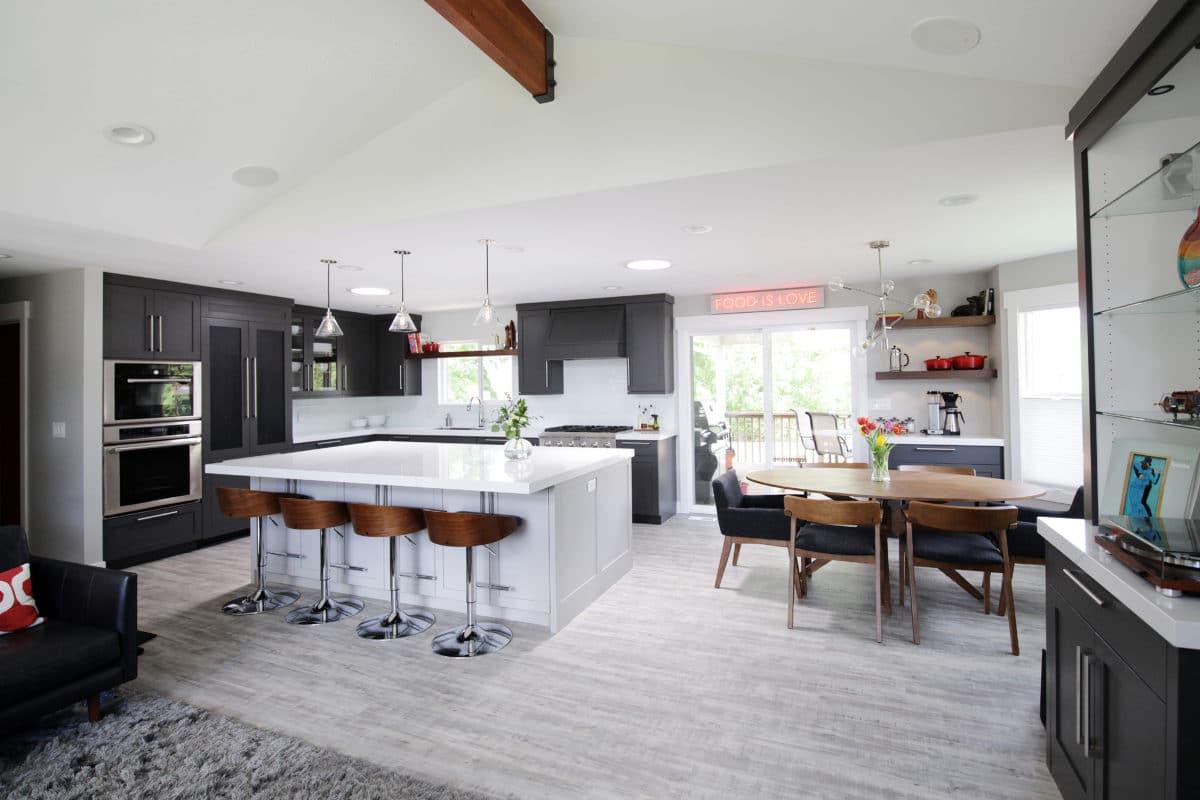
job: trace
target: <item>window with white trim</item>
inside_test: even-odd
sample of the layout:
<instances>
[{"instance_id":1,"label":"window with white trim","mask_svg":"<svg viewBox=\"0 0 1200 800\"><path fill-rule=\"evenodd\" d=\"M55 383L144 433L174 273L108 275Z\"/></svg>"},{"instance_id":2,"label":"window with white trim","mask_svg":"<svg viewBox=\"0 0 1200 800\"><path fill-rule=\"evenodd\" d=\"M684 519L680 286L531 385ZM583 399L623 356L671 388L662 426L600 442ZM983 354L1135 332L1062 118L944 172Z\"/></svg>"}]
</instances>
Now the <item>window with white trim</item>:
<instances>
[{"instance_id":1,"label":"window with white trim","mask_svg":"<svg viewBox=\"0 0 1200 800\"><path fill-rule=\"evenodd\" d=\"M1019 446L1021 480L1043 486L1072 490L1083 483L1082 391L1080 317L1078 306L1072 305L1024 310L1017 313Z\"/></svg>"},{"instance_id":2,"label":"window with white trim","mask_svg":"<svg viewBox=\"0 0 1200 800\"><path fill-rule=\"evenodd\" d=\"M438 401L440 405L467 405L473 397L480 398L487 404L503 402L507 395L514 394L514 377L515 359L510 356L474 356L442 358L438 360ZM482 346L480 342L474 341L442 342L441 349L443 353L479 350Z\"/></svg>"}]
</instances>

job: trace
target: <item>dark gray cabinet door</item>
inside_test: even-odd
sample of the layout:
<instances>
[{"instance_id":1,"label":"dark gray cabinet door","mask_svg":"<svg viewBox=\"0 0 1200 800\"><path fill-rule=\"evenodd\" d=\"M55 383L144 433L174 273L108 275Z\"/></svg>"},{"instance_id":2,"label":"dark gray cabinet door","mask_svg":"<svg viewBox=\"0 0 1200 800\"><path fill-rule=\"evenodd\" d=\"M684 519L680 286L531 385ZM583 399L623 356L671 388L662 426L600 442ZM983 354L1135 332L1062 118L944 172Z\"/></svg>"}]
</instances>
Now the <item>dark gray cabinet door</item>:
<instances>
[{"instance_id":1,"label":"dark gray cabinet door","mask_svg":"<svg viewBox=\"0 0 1200 800\"><path fill-rule=\"evenodd\" d=\"M376 378L375 370L376 354L376 339L370 319L346 315L339 320L344 332L341 344L342 367L341 384L341 393L353 396L368 396L374 394Z\"/></svg>"},{"instance_id":2,"label":"dark gray cabinet door","mask_svg":"<svg viewBox=\"0 0 1200 800\"><path fill-rule=\"evenodd\" d=\"M201 298L197 295L165 291L154 291L154 301L156 352L159 357L171 360L199 360L201 348L200 315Z\"/></svg>"},{"instance_id":3,"label":"dark gray cabinet door","mask_svg":"<svg viewBox=\"0 0 1200 800\"><path fill-rule=\"evenodd\" d=\"M154 299L152 290L115 284L104 284L103 337L104 358L134 358L141 359L150 357L154 333Z\"/></svg>"},{"instance_id":4,"label":"dark gray cabinet door","mask_svg":"<svg viewBox=\"0 0 1200 800\"><path fill-rule=\"evenodd\" d=\"M628 394L673 394L675 380L673 326L673 304L665 302L648 302L644 303L630 303L626 309L626 346L628 370Z\"/></svg>"},{"instance_id":5,"label":"dark gray cabinet door","mask_svg":"<svg viewBox=\"0 0 1200 800\"><path fill-rule=\"evenodd\" d=\"M550 324L550 310L543 310L521 311L518 315L518 390L521 395L550 395L563 393L563 361L547 361L545 348Z\"/></svg>"},{"instance_id":6,"label":"dark gray cabinet door","mask_svg":"<svg viewBox=\"0 0 1200 800\"><path fill-rule=\"evenodd\" d=\"M284 451L290 447L291 431L290 352L290 329L286 323L262 323L250 322L248 329L251 391L250 395L251 409L249 424L249 440L252 454L264 454Z\"/></svg>"},{"instance_id":7,"label":"dark gray cabinet door","mask_svg":"<svg viewBox=\"0 0 1200 800\"><path fill-rule=\"evenodd\" d=\"M422 360L409 358L408 334L388 332L392 316L381 316L375 318L374 324L376 336L376 394L386 396L419 396L422 392ZM419 331L421 323L420 315L411 315Z\"/></svg>"},{"instance_id":8,"label":"dark gray cabinet door","mask_svg":"<svg viewBox=\"0 0 1200 800\"><path fill-rule=\"evenodd\" d=\"M176 507L163 509L150 509L144 512L105 519L103 525L103 554L108 566L119 569L169 553L193 548L200 535L201 503L195 502Z\"/></svg>"},{"instance_id":9,"label":"dark gray cabinet door","mask_svg":"<svg viewBox=\"0 0 1200 800\"><path fill-rule=\"evenodd\" d=\"M207 540L248 531L250 522L245 519L227 517L220 508L216 496L217 487L243 488L249 489L250 478L236 476L214 475L205 475L204 480L203 513L203 527L199 539Z\"/></svg>"},{"instance_id":10,"label":"dark gray cabinet door","mask_svg":"<svg viewBox=\"0 0 1200 800\"><path fill-rule=\"evenodd\" d=\"M1084 654L1095 653L1095 636L1087 624L1055 590L1048 590L1046 594L1047 608L1047 702L1048 766L1065 800L1082 800L1093 797L1094 761L1084 750L1083 736L1084 690L1082 675Z\"/></svg>"},{"instance_id":11,"label":"dark gray cabinet door","mask_svg":"<svg viewBox=\"0 0 1200 800\"><path fill-rule=\"evenodd\" d=\"M1090 700L1091 711L1085 736L1091 735L1096 768L1093 795L1098 800L1120 800L1124 798L1155 800L1165 797L1166 706L1102 638L1097 637L1092 656L1085 663L1088 676L1086 697Z\"/></svg>"},{"instance_id":12,"label":"dark gray cabinet door","mask_svg":"<svg viewBox=\"0 0 1200 800\"><path fill-rule=\"evenodd\" d=\"M248 393L250 364L249 353L249 324L243 321L205 318L202 324L203 405L204 415L203 433L205 462L220 461L249 455L249 419L252 400Z\"/></svg>"}]
</instances>

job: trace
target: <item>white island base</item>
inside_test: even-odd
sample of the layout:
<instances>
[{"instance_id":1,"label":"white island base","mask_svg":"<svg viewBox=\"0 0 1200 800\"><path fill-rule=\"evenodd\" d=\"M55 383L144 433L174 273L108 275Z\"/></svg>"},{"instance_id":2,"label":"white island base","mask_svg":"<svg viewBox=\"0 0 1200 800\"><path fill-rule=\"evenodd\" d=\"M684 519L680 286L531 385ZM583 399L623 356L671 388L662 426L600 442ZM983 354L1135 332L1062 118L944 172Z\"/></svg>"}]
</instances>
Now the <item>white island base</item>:
<instances>
[{"instance_id":1,"label":"white island base","mask_svg":"<svg viewBox=\"0 0 1200 800\"><path fill-rule=\"evenodd\" d=\"M556 453L538 448L531 463L504 463L501 446L378 442L305 452L234 460L208 466L209 473L250 476L252 488L301 494L315 499L513 515L523 520L517 531L489 548L474 548L478 615L539 625L556 633L632 568L631 463L626 451ZM401 606L465 611L465 550L434 545L423 531L397 542ZM330 593L389 600L388 550L391 538L357 536L349 522L330 537ZM287 529L278 515L266 521L267 582L307 588L296 607L316 600L320 585L320 533ZM261 535L257 522L251 526L253 538ZM436 458L419 451L437 447ZM381 458L387 462L388 475L379 468Z\"/></svg>"}]
</instances>

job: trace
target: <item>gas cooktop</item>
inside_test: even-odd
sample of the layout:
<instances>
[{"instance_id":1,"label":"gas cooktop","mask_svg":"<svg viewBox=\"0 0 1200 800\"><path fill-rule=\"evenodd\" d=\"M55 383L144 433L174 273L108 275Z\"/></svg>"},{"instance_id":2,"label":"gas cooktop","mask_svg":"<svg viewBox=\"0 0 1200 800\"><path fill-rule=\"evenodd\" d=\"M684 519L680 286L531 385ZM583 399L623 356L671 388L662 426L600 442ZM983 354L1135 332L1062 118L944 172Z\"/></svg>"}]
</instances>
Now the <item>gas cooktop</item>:
<instances>
[{"instance_id":1,"label":"gas cooktop","mask_svg":"<svg viewBox=\"0 0 1200 800\"><path fill-rule=\"evenodd\" d=\"M543 432L552 433L598 433L602 434L611 433L615 433L630 430L630 426L622 426L618 425L612 426L582 425L565 425L545 428Z\"/></svg>"}]
</instances>

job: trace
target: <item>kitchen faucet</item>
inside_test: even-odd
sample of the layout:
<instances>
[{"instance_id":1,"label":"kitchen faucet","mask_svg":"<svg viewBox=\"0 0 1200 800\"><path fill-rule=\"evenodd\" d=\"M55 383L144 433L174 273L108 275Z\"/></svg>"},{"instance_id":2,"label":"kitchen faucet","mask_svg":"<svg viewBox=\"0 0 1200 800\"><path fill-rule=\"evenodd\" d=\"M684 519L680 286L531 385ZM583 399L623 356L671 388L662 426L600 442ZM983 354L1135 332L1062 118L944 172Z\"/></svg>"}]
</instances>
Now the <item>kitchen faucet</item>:
<instances>
[{"instance_id":1,"label":"kitchen faucet","mask_svg":"<svg viewBox=\"0 0 1200 800\"><path fill-rule=\"evenodd\" d=\"M473 404L478 404L478 427L481 429L485 427L485 412L482 400L478 397L472 396L468 402L467 411L471 409Z\"/></svg>"}]
</instances>

